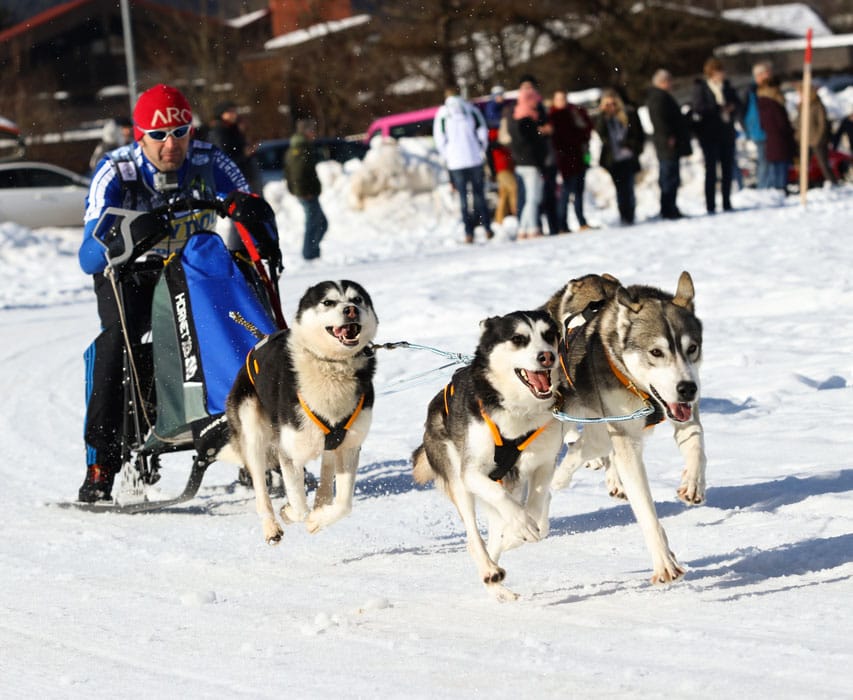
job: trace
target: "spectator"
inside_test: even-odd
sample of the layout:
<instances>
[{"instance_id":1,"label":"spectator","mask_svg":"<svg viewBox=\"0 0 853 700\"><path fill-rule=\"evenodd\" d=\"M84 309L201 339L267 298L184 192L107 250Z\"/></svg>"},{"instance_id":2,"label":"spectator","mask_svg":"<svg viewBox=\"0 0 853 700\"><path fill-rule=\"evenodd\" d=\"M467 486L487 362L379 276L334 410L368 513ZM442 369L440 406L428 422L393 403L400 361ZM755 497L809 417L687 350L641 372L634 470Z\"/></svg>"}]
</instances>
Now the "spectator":
<instances>
[{"instance_id":1,"label":"spectator","mask_svg":"<svg viewBox=\"0 0 853 700\"><path fill-rule=\"evenodd\" d=\"M488 129L498 129L505 104L504 93L504 88L498 84L492 87L489 100L484 107L484 115Z\"/></svg>"},{"instance_id":2,"label":"spectator","mask_svg":"<svg viewBox=\"0 0 853 700\"><path fill-rule=\"evenodd\" d=\"M557 205L557 214L558 228L560 232L569 232L568 215L569 199L573 197L573 208L581 231L590 228L584 214L584 204L585 176L588 165L589 141L593 127L592 121L584 108L569 103L565 91L556 91L553 96L553 103L548 117L553 129L551 137L556 157L557 167L562 180Z\"/></svg>"},{"instance_id":3,"label":"spectator","mask_svg":"<svg viewBox=\"0 0 853 700\"><path fill-rule=\"evenodd\" d=\"M732 211L731 190L734 164L735 130L735 119L741 111L741 102L725 75L721 62L715 58L709 58L704 65L702 78L695 80L692 102L695 129L703 152L705 164L705 196L707 212L714 215L716 208L716 190L718 178L717 171L718 165L720 170L719 180L721 188L723 211Z\"/></svg>"},{"instance_id":4,"label":"spectator","mask_svg":"<svg viewBox=\"0 0 853 700\"><path fill-rule=\"evenodd\" d=\"M543 235L539 223L539 213L544 188L543 171L547 154L547 145L543 136L540 132L545 116L541 103L541 97L535 86L535 80L529 76L524 76L519 87L517 101L508 124L513 159L516 165L516 173L523 187L524 197L520 217L518 239L531 238Z\"/></svg>"},{"instance_id":5,"label":"spectator","mask_svg":"<svg viewBox=\"0 0 853 700\"><path fill-rule=\"evenodd\" d=\"M102 131L102 140L95 148L90 158L89 165L89 171L94 172L100 161L106 153L131 142L133 134L133 125L130 119L123 117L108 120L104 125Z\"/></svg>"},{"instance_id":6,"label":"spectator","mask_svg":"<svg viewBox=\"0 0 853 700\"><path fill-rule=\"evenodd\" d=\"M761 124L765 136L766 176L767 188L786 191L789 167L793 161L796 147L794 135L785 105L785 100L778 83L774 78L758 87L756 95Z\"/></svg>"},{"instance_id":7,"label":"spectator","mask_svg":"<svg viewBox=\"0 0 853 700\"><path fill-rule=\"evenodd\" d=\"M636 110L624 104L617 92L612 89L607 89L602 92L599 105L600 111L595 123L595 129L602 141L600 165L610 173L616 190L617 204L621 221L625 225L634 224L636 203L634 185L635 174L640 170L639 158L645 138Z\"/></svg>"},{"instance_id":8,"label":"spectator","mask_svg":"<svg viewBox=\"0 0 853 700\"><path fill-rule=\"evenodd\" d=\"M824 107L815 88L811 87L809 99L808 148L809 156L815 158L821 171L825 183L836 185L837 180L829 164L828 149L831 136L831 127ZM800 83L797 88L800 98L796 119L795 131L797 140L801 138L801 127L803 104L803 87Z\"/></svg>"},{"instance_id":9,"label":"spectator","mask_svg":"<svg viewBox=\"0 0 853 700\"><path fill-rule=\"evenodd\" d=\"M659 164L660 209L662 218L673 220L683 218L676 202L680 180L679 157L688 155L692 152L688 125L677 102L671 93L672 79L670 72L660 68L653 76L647 99L647 105L653 129L653 140Z\"/></svg>"},{"instance_id":10,"label":"spectator","mask_svg":"<svg viewBox=\"0 0 853 700\"><path fill-rule=\"evenodd\" d=\"M466 243L473 243L476 224L478 220L484 228L488 239L493 237L490 216L485 196L485 157L488 147L488 131L482 112L460 97L457 86L448 86L445 91L445 101L436 114L433 124L433 135L436 146L448 169L451 182L459 196ZM474 211L470 210L468 203L468 191L470 187Z\"/></svg>"},{"instance_id":11,"label":"spectator","mask_svg":"<svg viewBox=\"0 0 853 700\"><path fill-rule=\"evenodd\" d=\"M758 189L766 189L772 187L769 183L767 169L767 161L765 153L766 145L766 134L761 123L758 109L757 94L758 89L768 84L773 77L772 66L769 62L761 61L752 67L753 83L748 87L743 100L745 107L743 119L743 124L746 136L756 147L756 181Z\"/></svg>"},{"instance_id":12,"label":"spectator","mask_svg":"<svg viewBox=\"0 0 853 700\"><path fill-rule=\"evenodd\" d=\"M222 199L234 191L248 191L248 184L231 159L213 145L191 138L192 109L184 95L172 86L158 85L140 95L133 112L134 143L111 152L109 158L102 159L94 175L86 201L83 239L79 252L80 265L86 274L92 274L102 332L85 352L87 405L84 432L87 457L86 477L79 491L79 501L90 502L110 499L114 479L121 467L122 451L121 439L125 417L123 378L123 321L131 342L138 343L150 331L152 298L159 271L149 263L129 263L122 272L122 319L110 280L103 274L107 263L104 246L92 234L106 208L115 207L146 211L168 203L172 196L191 195ZM151 252L165 257L183 246L189 228L211 227L216 217L211 211L189 211L176 220L173 231L164 220L164 237Z\"/></svg>"},{"instance_id":13,"label":"spectator","mask_svg":"<svg viewBox=\"0 0 853 700\"><path fill-rule=\"evenodd\" d=\"M215 117L209 130L208 139L226 153L238 166L243 174L252 185L252 190L256 191L260 189L257 179L253 157L255 149L247 145L245 133L237 109L235 102L227 101L216 105L215 110Z\"/></svg>"},{"instance_id":14,"label":"spectator","mask_svg":"<svg viewBox=\"0 0 853 700\"><path fill-rule=\"evenodd\" d=\"M517 184L514 165L511 153L507 145L500 143L498 136L498 128L489 130L490 145L492 155L492 159L498 191L498 198L494 218L495 222L501 224L506 215L517 216Z\"/></svg>"},{"instance_id":15,"label":"spectator","mask_svg":"<svg viewBox=\"0 0 853 700\"><path fill-rule=\"evenodd\" d=\"M328 228L328 222L320 203L320 197L322 186L316 171L317 161L314 142L317 134L316 122L311 118L297 120L295 132L292 136L285 156L284 173L289 192L298 199L304 211L305 219L302 255L305 260L312 260L320 257L320 244Z\"/></svg>"}]
</instances>

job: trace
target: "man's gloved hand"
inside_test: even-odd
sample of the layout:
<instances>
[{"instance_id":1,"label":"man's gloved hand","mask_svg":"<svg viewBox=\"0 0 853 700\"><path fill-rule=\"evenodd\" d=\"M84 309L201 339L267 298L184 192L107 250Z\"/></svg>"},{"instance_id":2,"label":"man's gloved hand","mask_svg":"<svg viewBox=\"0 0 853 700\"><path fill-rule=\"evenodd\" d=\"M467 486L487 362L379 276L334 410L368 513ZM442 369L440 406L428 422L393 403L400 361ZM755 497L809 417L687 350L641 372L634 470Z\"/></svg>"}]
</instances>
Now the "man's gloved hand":
<instances>
[{"instance_id":1,"label":"man's gloved hand","mask_svg":"<svg viewBox=\"0 0 853 700\"><path fill-rule=\"evenodd\" d=\"M275 217L272 209L268 203L257 194L235 191L228 195L224 202L228 214L233 220L244 224L259 223L266 221L274 221Z\"/></svg>"}]
</instances>

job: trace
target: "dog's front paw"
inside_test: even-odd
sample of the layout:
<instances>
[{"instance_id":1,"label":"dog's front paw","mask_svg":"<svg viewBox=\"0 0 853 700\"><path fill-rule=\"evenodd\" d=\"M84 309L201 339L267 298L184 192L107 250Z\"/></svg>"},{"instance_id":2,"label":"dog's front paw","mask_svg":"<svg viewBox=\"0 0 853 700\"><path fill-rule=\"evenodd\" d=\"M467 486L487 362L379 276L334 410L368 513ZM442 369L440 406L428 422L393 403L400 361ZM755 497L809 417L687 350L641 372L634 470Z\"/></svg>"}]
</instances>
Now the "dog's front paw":
<instances>
[{"instance_id":1,"label":"dog's front paw","mask_svg":"<svg viewBox=\"0 0 853 700\"><path fill-rule=\"evenodd\" d=\"M305 520L308 514L308 510L297 510L293 505L288 503L280 509L280 514L285 523L291 524L301 522Z\"/></svg>"},{"instance_id":2,"label":"dog's front paw","mask_svg":"<svg viewBox=\"0 0 853 700\"><path fill-rule=\"evenodd\" d=\"M617 499L627 501L627 497L625 493L623 485L615 468L610 465L608 459L608 464L605 473L605 483L610 496Z\"/></svg>"},{"instance_id":3,"label":"dog's front paw","mask_svg":"<svg viewBox=\"0 0 853 700\"><path fill-rule=\"evenodd\" d=\"M573 469L560 466L555 471L551 483L551 488L555 490L560 490L568 487L571 482L574 471Z\"/></svg>"},{"instance_id":4,"label":"dog's front paw","mask_svg":"<svg viewBox=\"0 0 853 700\"><path fill-rule=\"evenodd\" d=\"M269 544L276 545L280 543L283 535L283 530L273 517L263 519L263 528L265 541Z\"/></svg>"},{"instance_id":5,"label":"dog's front paw","mask_svg":"<svg viewBox=\"0 0 853 700\"><path fill-rule=\"evenodd\" d=\"M656 564L651 581L654 584L660 585L672 583L680 579L685 573L685 569L677 562L673 553L668 551L668 556Z\"/></svg>"},{"instance_id":6,"label":"dog's front paw","mask_svg":"<svg viewBox=\"0 0 853 700\"><path fill-rule=\"evenodd\" d=\"M534 542L539 541L542 537L537 523L529 514L522 512L507 523L502 533L502 537L504 544L504 549L510 549L519 545L523 542Z\"/></svg>"},{"instance_id":7,"label":"dog's front paw","mask_svg":"<svg viewBox=\"0 0 853 700\"><path fill-rule=\"evenodd\" d=\"M345 507L337 504L333 504L313 509L306 519L305 524L309 533L314 534L343 518L351 512L351 508Z\"/></svg>"},{"instance_id":8,"label":"dog's front paw","mask_svg":"<svg viewBox=\"0 0 853 700\"><path fill-rule=\"evenodd\" d=\"M486 586L488 592L499 602L503 603L508 602L512 602L518 599L519 595L510 590L500 583L487 583Z\"/></svg>"},{"instance_id":9,"label":"dog's front paw","mask_svg":"<svg viewBox=\"0 0 853 700\"><path fill-rule=\"evenodd\" d=\"M687 477L686 472L682 477L682 481L677 492L678 498L687 505L698 505L705 502L705 488L704 483Z\"/></svg>"}]
</instances>

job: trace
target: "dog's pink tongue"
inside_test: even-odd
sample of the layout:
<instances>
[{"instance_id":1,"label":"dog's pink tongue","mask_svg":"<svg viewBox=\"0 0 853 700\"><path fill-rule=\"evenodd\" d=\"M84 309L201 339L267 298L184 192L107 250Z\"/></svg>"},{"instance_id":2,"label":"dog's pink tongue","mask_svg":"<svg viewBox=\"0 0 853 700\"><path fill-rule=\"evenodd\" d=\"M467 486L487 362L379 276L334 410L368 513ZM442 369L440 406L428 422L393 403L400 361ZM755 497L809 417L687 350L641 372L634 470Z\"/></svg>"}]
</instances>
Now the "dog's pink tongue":
<instances>
[{"instance_id":1,"label":"dog's pink tongue","mask_svg":"<svg viewBox=\"0 0 853 700\"><path fill-rule=\"evenodd\" d=\"M527 379L531 386L539 393L546 393L551 389L551 385L549 372L545 371L527 371Z\"/></svg>"},{"instance_id":2,"label":"dog's pink tongue","mask_svg":"<svg viewBox=\"0 0 853 700\"><path fill-rule=\"evenodd\" d=\"M684 403L671 403L669 406L670 412L675 419L682 422L690 420L692 412L690 404Z\"/></svg>"}]
</instances>

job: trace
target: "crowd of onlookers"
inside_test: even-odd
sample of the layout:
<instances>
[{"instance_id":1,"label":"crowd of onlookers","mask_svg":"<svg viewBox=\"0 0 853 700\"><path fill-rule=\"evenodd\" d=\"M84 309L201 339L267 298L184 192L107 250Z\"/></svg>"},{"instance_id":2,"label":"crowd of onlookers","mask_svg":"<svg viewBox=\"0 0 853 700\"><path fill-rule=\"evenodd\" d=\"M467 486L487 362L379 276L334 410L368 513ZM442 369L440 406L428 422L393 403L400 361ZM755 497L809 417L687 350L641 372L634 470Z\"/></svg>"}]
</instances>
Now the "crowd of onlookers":
<instances>
[{"instance_id":1,"label":"crowd of onlookers","mask_svg":"<svg viewBox=\"0 0 853 700\"><path fill-rule=\"evenodd\" d=\"M492 214L486 204L484 171L489 172L497 186L497 203L493 218L499 224L509 213L518 217L518 239L570 232L568 214L571 201L580 230L590 228L584 212L585 173L590 165L590 140L594 131L602 143L598 163L613 181L620 220L624 226L634 223L636 204L634 185L646 137L637 109L615 89L603 89L594 116L582 107L569 103L565 91L556 90L550 100L544 100L535 77L525 74L520 80L514 102L504 99L504 88L496 86L482 111L462 98L455 86L448 87L433 125L433 138L459 196L466 242L473 242L476 225L482 225L487 238L493 238ZM811 87L806 111L801 93L795 118L790 118L782 91L770 64L764 61L753 66L753 81L741 95L733 88L719 59L709 58L693 85L689 103L681 106L672 93L673 76L663 68L653 74L645 103L652 129L651 138L659 165L660 217L667 220L683 218L676 201L680 182L679 159L691 155L695 138L703 155L705 208L710 215L720 209L732 211L732 182L743 183L737 163L736 142L739 129L754 144L756 156L756 188L787 191L789 170L798 157L802 113L808 112L808 154L817 161L824 182L838 184L828 158L829 147L845 136L853 146L853 114L844 119L834 133L816 89Z\"/></svg>"}]
</instances>

